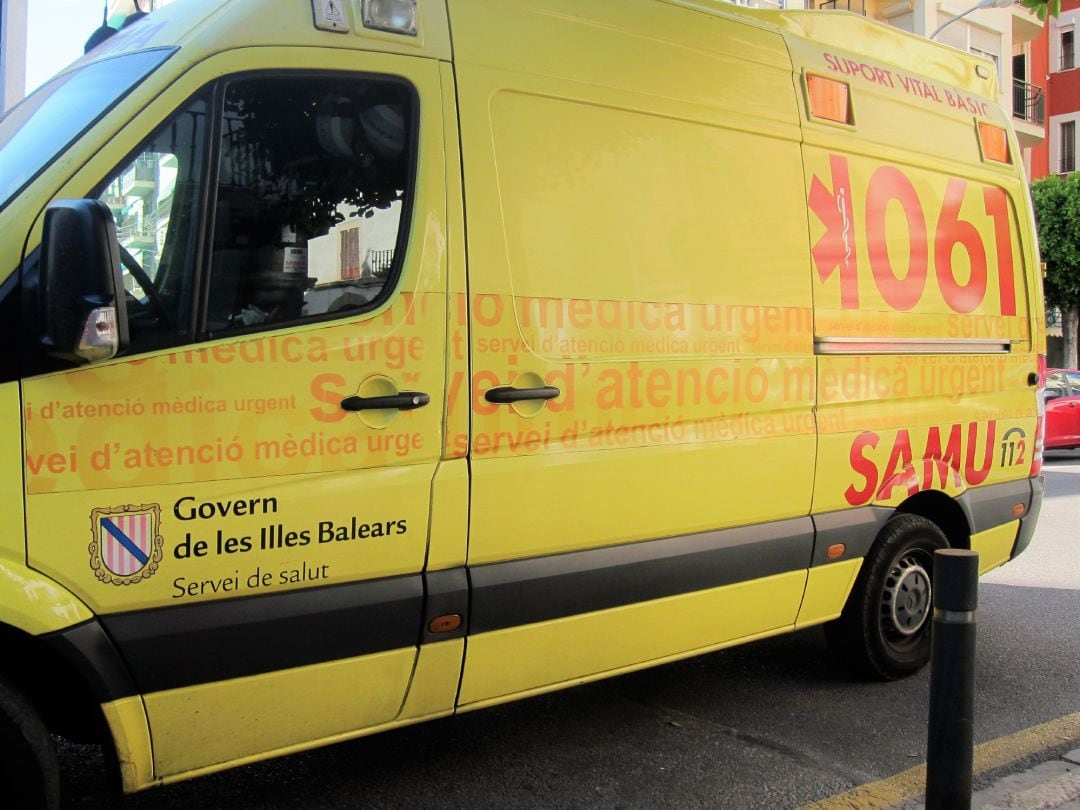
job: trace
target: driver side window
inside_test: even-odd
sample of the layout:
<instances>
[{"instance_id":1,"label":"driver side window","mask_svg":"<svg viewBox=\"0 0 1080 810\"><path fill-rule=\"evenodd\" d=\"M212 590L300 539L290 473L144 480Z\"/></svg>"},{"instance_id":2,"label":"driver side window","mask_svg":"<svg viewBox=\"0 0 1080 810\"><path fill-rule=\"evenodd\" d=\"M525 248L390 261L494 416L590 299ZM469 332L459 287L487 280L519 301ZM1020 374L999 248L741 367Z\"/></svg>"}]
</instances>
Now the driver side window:
<instances>
[{"instance_id":1,"label":"driver side window","mask_svg":"<svg viewBox=\"0 0 1080 810\"><path fill-rule=\"evenodd\" d=\"M385 300L402 264L416 158L416 93L402 80L354 74L251 74L228 79L194 99L143 143L132 159L99 187L98 196L111 208L116 222L128 314L129 354L227 335L340 317L375 307Z\"/></svg>"},{"instance_id":2,"label":"driver side window","mask_svg":"<svg viewBox=\"0 0 1080 810\"><path fill-rule=\"evenodd\" d=\"M207 99L198 97L158 130L141 146L134 158L107 182L100 196L113 213L119 242L131 346L136 351L187 341L191 336L199 221L198 215L209 121Z\"/></svg>"}]
</instances>

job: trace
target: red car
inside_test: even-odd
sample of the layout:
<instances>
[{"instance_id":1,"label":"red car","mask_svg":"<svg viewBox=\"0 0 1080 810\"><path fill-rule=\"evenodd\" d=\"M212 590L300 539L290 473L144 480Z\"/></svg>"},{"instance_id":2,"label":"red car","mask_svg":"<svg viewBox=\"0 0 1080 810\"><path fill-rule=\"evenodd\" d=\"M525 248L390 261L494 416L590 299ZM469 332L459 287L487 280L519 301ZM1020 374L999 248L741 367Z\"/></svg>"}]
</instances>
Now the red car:
<instances>
[{"instance_id":1,"label":"red car","mask_svg":"<svg viewBox=\"0 0 1080 810\"><path fill-rule=\"evenodd\" d=\"M1046 388L1046 428L1045 449L1057 449L1080 448L1080 370L1070 369L1052 369L1047 371Z\"/></svg>"}]
</instances>

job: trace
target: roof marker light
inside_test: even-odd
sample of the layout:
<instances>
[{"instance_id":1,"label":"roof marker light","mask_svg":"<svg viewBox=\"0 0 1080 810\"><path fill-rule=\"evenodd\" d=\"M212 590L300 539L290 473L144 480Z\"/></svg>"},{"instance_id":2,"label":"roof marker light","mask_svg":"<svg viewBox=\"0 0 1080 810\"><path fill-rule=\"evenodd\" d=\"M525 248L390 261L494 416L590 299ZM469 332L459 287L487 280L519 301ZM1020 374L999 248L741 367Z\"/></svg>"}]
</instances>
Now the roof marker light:
<instances>
[{"instance_id":1,"label":"roof marker light","mask_svg":"<svg viewBox=\"0 0 1080 810\"><path fill-rule=\"evenodd\" d=\"M1012 162L1010 158L1007 134L1004 128L984 122L978 122L979 139L984 160L991 160L1008 164Z\"/></svg>"},{"instance_id":2,"label":"roof marker light","mask_svg":"<svg viewBox=\"0 0 1080 810\"><path fill-rule=\"evenodd\" d=\"M810 113L813 117L848 125L853 125L849 95L849 88L846 83L833 79L807 73L806 80Z\"/></svg>"},{"instance_id":3,"label":"roof marker light","mask_svg":"<svg viewBox=\"0 0 1080 810\"><path fill-rule=\"evenodd\" d=\"M367 28L415 36L417 35L417 25L418 17L416 0L363 0L363 26Z\"/></svg>"}]
</instances>

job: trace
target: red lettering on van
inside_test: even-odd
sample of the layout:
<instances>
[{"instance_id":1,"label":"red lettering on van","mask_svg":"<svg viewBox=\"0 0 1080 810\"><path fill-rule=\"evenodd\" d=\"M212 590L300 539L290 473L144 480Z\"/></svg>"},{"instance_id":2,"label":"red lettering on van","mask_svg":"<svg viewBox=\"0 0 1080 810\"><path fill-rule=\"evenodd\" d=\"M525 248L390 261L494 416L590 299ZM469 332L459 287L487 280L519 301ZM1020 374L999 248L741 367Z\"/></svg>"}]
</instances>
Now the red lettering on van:
<instances>
[{"instance_id":1,"label":"red lettering on van","mask_svg":"<svg viewBox=\"0 0 1080 810\"><path fill-rule=\"evenodd\" d=\"M807 204L826 229L810 251L822 284L838 277L841 310L860 310L857 248L865 249L876 288L890 309L904 312L914 310L924 298L928 280L929 260L933 256L935 280L945 302L954 313L971 314L983 306L987 298L989 262L982 231L976 222L960 218L970 184L957 178L948 178L941 199L921 199L913 181L903 169L889 165L881 166L872 173L865 189L853 189L848 160L840 155L829 155L829 186L816 174L810 180ZM1016 315L1015 270L1011 224L1012 217L1007 193L999 187L982 186L984 209L994 233L1000 315ZM897 203L906 221L908 266L895 269L889 250L887 217ZM927 226L927 202L937 222L931 239ZM957 247L966 256L954 268ZM857 205L854 192L861 194Z\"/></svg>"},{"instance_id":2,"label":"red lettering on van","mask_svg":"<svg viewBox=\"0 0 1080 810\"><path fill-rule=\"evenodd\" d=\"M944 428L934 426L929 429L921 454L915 454L909 429L898 430L885 455L885 446L879 447L879 434L864 430L853 439L849 454L849 466L858 479L844 490L844 498L851 506L861 506L875 500L888 501L897 487L905 488L909 496L934 488L946 489L950 487L977 486L985 481L993 467L997 422L993 420L986 422L957 423ZM1006 466L1007 454L1003 448L1001 466ZM942 436L946 430L947 438L943 447ZM917 466L916 458L923 462Z\"/></svg>"},{"instance_id":3,"label":"red lettering on van","mask_svg":"<svg viewBox=\"0 0 1080 810\"><path fill-rule=\"evenodd\" d=\"M821 281L826 282L838 268L841 291L841 308L846 309L859 309L854 222L851 187L847 158L833 155L829 157L833 187L832 191L815 175L812 180L808 201L810 207L826 227L826 231L813 247L811 253Z\"/></svg>"}]
</instances>

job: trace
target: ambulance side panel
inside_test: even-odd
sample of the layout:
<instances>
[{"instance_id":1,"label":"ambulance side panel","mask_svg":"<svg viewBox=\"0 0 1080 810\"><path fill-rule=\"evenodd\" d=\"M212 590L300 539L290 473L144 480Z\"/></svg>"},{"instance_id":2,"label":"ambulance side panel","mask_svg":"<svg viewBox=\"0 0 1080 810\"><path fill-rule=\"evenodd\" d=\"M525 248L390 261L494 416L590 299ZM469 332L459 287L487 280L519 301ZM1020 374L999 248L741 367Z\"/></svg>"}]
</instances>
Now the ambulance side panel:
<instances>
[{"instance_id":1,"label":"ambulance side panel","mask_svg":"<svg viewBox=\"0 0 1080 810\"><path fill-rule=\"evenodd\" d=\"M1012 133L1003 110L978 93L913 74L888 62L889 47L878 48L879 61L795 38L790 39L805 122L805 176L814 291L819 443L813 510L818 513L868 506L896 507L920 498L954 543L967 546L970 531L992 567L1008 559L1013 545L979 532L998 527L987 509L972 511L970 528L960 506L941 500L928 507L926 493L945 493L966 506L978 497L967 489L1021 481L995 490L1011 505L1031 500L1022 491L1033 464L1036 402L1034 384L1039 303L1032 293L1037 265L1031 242L1020 239L1030 221L1018 146L1009 134L1010 163L993 160L980 147L979 124ZM831 122L813 114L806 91L807 76L840 81L848 86L850 122ZM1013 539L1018 525L1007 512Z\"/></svg>"},{"instance_id":2,"label":"ambulance side panel","mask_svg":"<svg viewBox=\"0 0 1080 810\"><path fill-rule=\"evenodd\" d=\"M469 239L473 437L469 562L473 594L467 655L459 703L471 707L792 627L802 598L811 556L810 506L814 451L811 298L802 192L799 117L786 50L779 36L727 18L654 2L579 3L568 0L516 0L495 4L453 0L449 5L455 47ZM508 386L521 389L557 388L555 399L493 404L490 389Z\"/></svg>"}]
</instances>

